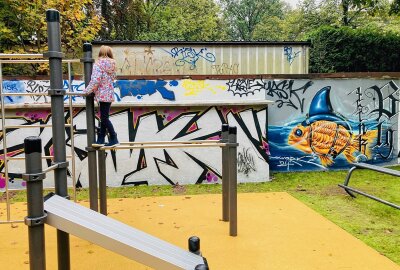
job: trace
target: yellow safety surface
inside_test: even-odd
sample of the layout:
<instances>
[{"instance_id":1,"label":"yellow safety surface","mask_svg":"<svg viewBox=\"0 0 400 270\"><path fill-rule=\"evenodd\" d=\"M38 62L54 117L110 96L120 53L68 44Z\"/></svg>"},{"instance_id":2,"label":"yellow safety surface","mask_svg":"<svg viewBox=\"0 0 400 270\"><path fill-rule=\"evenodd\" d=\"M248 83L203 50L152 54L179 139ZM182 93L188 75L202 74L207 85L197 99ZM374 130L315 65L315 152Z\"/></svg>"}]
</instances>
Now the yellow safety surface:
<instances>
[{"instance_id":1,"label":"yellow safety surface","mask_svg":"<svg viewBox=\"0 0 400 270\"><path fill-rule=\"evenodd\" d=\"M199 236L201 240L201 251L208 261L211 270L329 270L393 270L400 270L399 266L286 193L249 193L238 195L238 237L229 237L229 223L220 221L222 214L221 195L202 195L113 199L108 201L109 216L181 247L187 250L187 239L193 235ZM100 270L104 269L137 270L151 269L71 235L70 240L72 269L81 270ZM2 270L10 270L29 269L28 241L27 228L23 223L14 225L0 225L0 265ZM46 240L47 270L57 270L56 243L56 230L46 225ZM26 203L16 203L12 205L13 218L21 218L25 216ZM1 220L5 218L5 203L0 204ZM89 202L81 202L87 206Z\"/></svg>"}]
</instances>

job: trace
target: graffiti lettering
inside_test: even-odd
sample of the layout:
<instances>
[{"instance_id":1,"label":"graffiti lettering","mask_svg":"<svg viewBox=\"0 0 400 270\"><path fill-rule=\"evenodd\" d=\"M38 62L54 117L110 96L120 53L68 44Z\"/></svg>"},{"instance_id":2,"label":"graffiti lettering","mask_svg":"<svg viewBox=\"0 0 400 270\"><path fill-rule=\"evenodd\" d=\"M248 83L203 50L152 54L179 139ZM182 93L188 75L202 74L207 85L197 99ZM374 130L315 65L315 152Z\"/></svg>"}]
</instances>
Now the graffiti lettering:
<instances>
[{"instance_id":1,"label":"graffiti lettering","mask_svg":"<svg viewBox=\"0 0 400 270\"><path fill-rule=\"evenodd\" d=\"M167 89L166 86L168 84L171 86L177 86L178 82L176 81L172 81L168 82L163 80L152 81L146 80L118 80L115 84L119 89L120 87L121 98L128 96L134 96L138 98L136 99L141 99L143 95L152 95L158 91L163 99L171 100L175 100L175 95L173 91Z\"/></svg>"},{"instance_id":2,"label":"graffiti lettering","mask_svg":"<svg viewBox=\"0 0 400 270\"><path fill-rule=\"evenodd\" d=\"M239 64L234 64L228 65L227 63L223 63L219 65L212 65L212 69L216 71L214 72L219 75L234 74L239 74Z\"/></svg>"},{"instance_id":3,"label":"graffiti lettering","mask_svg":"<svg viewBox=\"0 0 400 270\"><path fill-rule=\"evenodd\" d=\"M244 149L246 148L242 148L242 152L239 152L238 155L238 161L237 159L238 165L238 172L244 173L247 177L248 176L250 172L254 171L255 172L256 171L255 164L253 156L252 156L250 152L249 154L250 148Z\"/></svg>"},{"instance_id":4,"label":"graffiti lettering","mask_svg":"<svg viewBox=\"0 0 400 270\"><path fill-rule=\"evenodd\" d=\"M196 65L197 61L201 58L207 61L212 63L216 61L216 58L214 54L210 52L206 52L208 48L203 48L198 51L197 52L194 48L188 47L183 47L181 48L175 47L168 51L164 49L163 50L169 54L174 58L178 58L177 59L175 63L176 66L184 66L185 64L189 64L191 70L196 69Z\"/></svg>"},{"instance_id":5,"label":"graffiti lettering","mask_svg":"<svg viewBox=\"0 0 400 270\"><path fill-rule=\"evenodd\" d=\"M34 94L41 93L46 93L50 88L50 82L48 81L37 81L31 80L26 83L26 92L29 93L36 93ZM36 102L48 102L49 100L47 96L31 96L31 100L32 99Z\"/></svg>"},{"instance_id":6,"label":"graffiti lettering","mask_svg":"<svg viewBox=\"0 0 400 270\"><path fill-rule=\"evenodd\" d=\"M284 49L284 55L286 56L287 60L289 63L291 65L295 59L301 52L302 51L294 52L293 53L293 49L294 48L290 47L285 46Z\"/></svg>"}]
</instances>

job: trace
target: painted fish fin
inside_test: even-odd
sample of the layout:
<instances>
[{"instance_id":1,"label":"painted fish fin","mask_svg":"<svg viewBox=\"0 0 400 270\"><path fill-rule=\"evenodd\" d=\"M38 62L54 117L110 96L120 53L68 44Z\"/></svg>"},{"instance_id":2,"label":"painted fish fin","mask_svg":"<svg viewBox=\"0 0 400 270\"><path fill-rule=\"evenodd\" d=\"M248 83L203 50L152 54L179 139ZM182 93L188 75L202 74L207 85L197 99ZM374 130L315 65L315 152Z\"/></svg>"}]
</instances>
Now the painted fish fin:
<instances>
[{"instance_id":1,"label":"painted fish fin","mask_svg":"<svg viewBox=\"0 0 400 270\"><path fill-rule=\"evenodd\" d=\"M334 163L332 158L329 156L322 155L320 156L319 156L321 163L324 167L326 167L332 165Z\"/></svg>"},{"instance_id":2,"label":"painted fish fin","mask_svg":"<svg viewBox=\"0 0 400 270\"><path fill-rule=\"evenodd\" d=\"M349 163L354 163L356 160L356 156L355 158L353 154L357 149L358 151L358 140L354 139L355 143L350 145L343 151L343 153L346 159Z\"/></svg>"}]
</instances>

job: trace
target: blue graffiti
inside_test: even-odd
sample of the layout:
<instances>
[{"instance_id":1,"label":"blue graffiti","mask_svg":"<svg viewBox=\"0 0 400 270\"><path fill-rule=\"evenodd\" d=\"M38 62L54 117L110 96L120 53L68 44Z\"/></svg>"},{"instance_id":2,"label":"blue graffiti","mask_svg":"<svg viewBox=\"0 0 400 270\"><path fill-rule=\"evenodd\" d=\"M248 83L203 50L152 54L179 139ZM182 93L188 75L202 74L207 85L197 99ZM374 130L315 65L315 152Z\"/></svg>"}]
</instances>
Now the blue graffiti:
<instances>
[{"instance_id":1,"label":"blue graffiti","mask_svg":"<svg viewBox=\"0 0 400 270\"><path fill-rule=\"evenodd\" d=\"M293 52L293 48L291 47L290 47L285 46L284 49L284 55L286 56L287 60L289 63L291 65L295 58L299 56L298 55L302 52L301 51L295 52Z\"/></svg>"},{"instance_id":2,"label":"blue graffiti","mask_svg":"<svg viewBox=\"0 0 400 270\"><path fill-rule=\"evenodd\" d=\"M210 52L206 52L208 48L203 48L201 49L197 52L194 48L188 47L183 47L181 48L175 47L168 51L164 49L163 50L169 54L174 58L177 58L176 63L175 61L176 66L185 66L183 65L188 64L190 65L190 69L192 70L196 68L196 64L199 59L202 58L207 61L212 63L216 61L216 58L214 54Z\"/></svg>"},{"instance_id":3,"label":"blue graffiti","mask_svg":"<svg viewBox=\"0 0 400 270\"><path fill-rule=\"evenodd\" d=\"M136 99L141 99L143 95L151 95L157 92L161 94L162 98L169 100L175 100L175 95L173 91L167 89L166 86L169 82L162 80L153 81L145 80L118 80L115 84L120 90L121 98L128 96L134 96L138 98ZM169 84L171 86L177 86L179 82L175 81L170 81Z\"/></svg>"},{"instance_id":4,"label":"blue graffiti","mask_svg":"<svg viewBox=\"0 0 400 270\"><path fill-rule=\"evenodd\" d=\"M3 81L3 90L2 88L3 93L24 93L24 89L25 89L24 85L22 81ZM4 102L5 104L18 103L22 101L24 97L20 96L4 96Z\"/></svg>"}]
</instances>

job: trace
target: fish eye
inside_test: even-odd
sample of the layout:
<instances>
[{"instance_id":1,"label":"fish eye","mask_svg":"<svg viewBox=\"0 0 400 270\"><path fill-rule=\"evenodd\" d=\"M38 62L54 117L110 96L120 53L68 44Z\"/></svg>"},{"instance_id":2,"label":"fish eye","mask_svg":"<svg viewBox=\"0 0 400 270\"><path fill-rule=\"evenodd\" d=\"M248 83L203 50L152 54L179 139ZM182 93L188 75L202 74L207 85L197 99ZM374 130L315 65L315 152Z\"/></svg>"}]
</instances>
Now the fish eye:
<instances>
[{"instance_id":1,"label":"fish eye","mask_svg":"<svg viewBox=\"0 0 400 270\"><path fill-rule=\"evenodd\" d=\"M295 132L294 132L297 137L299 137L303 135L303 134L302 130L298 129L296 129Z\"/></svg>"}]
</instances>

